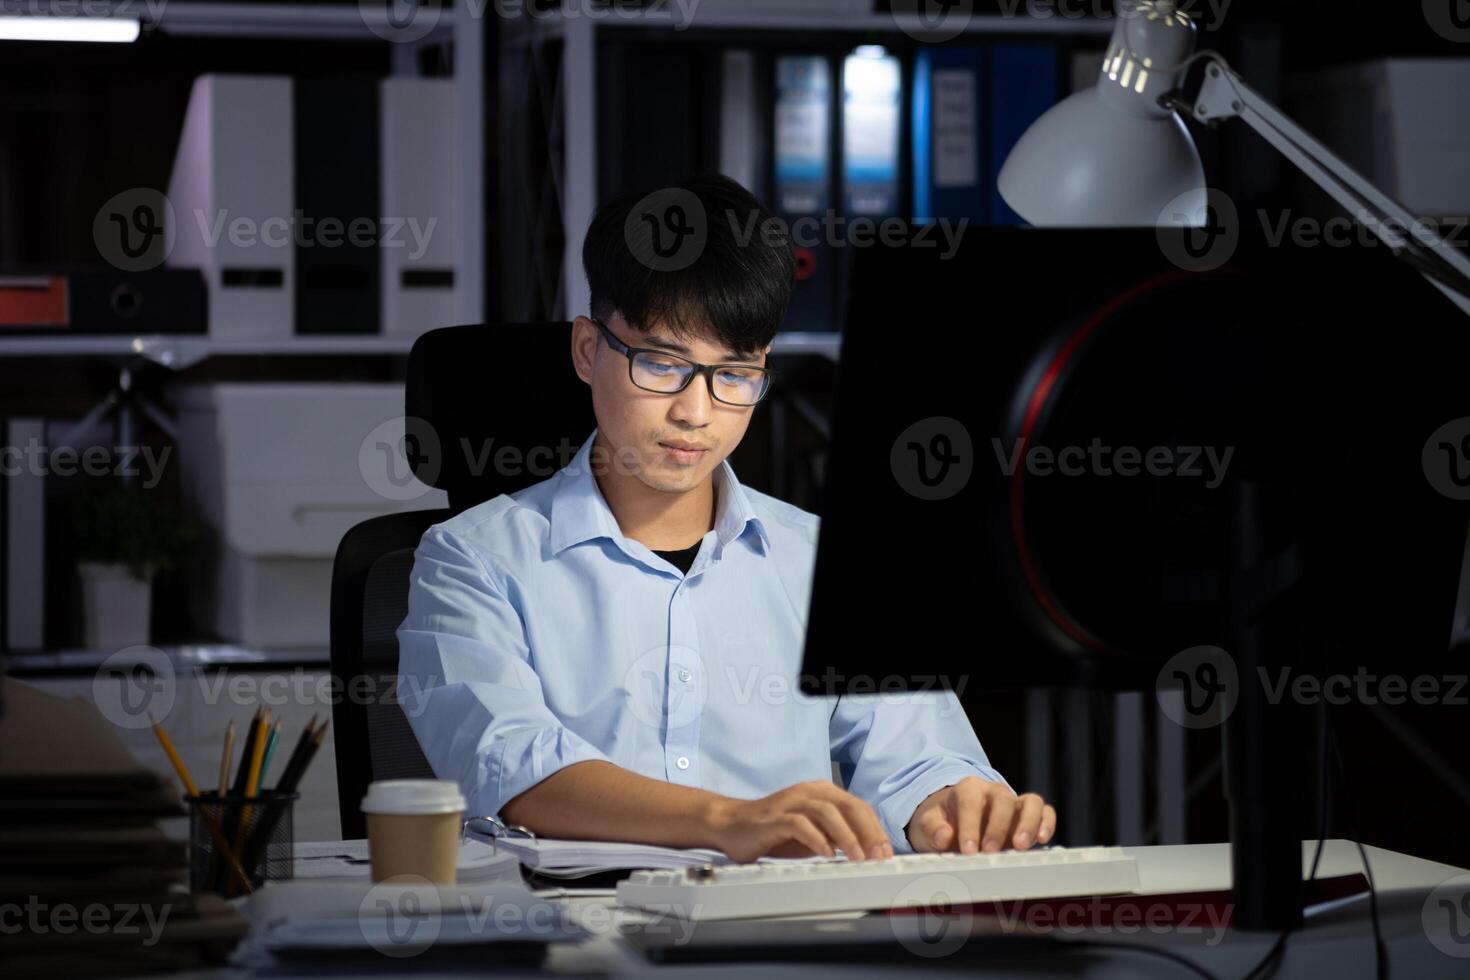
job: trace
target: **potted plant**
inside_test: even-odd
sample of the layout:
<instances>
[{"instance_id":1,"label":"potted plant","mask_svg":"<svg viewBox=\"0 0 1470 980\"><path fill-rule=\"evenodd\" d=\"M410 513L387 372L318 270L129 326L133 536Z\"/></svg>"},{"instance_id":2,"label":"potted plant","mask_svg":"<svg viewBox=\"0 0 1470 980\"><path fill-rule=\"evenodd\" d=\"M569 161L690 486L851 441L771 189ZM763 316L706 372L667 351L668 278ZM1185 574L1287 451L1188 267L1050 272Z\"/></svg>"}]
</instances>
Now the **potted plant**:
<instances>
[{"instance_id":1,"label":"potted plant","mask_svg":"<svg viewBox=\"0 0 1470 980\"><path fill-rule=\"evenodd\" d=\"M149 642L153 577L176 566L195 539L197 532L191 521L153 489L115 479L89 480L76 509L73 522L84 611L84 643L89 649L112 651Z\"/></svg>"}]
</instances>

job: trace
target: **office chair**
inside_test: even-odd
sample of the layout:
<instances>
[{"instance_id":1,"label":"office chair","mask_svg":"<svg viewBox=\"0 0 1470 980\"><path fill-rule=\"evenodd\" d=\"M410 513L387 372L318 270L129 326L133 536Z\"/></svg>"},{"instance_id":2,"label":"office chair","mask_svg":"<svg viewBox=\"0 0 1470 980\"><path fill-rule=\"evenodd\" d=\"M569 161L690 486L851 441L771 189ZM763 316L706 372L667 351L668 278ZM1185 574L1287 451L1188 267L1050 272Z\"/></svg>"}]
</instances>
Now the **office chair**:
<instances>
[{"instance_id":1,"label":"office chair","mask_svg":"<svg viewBox=\"0 0 1470 980\"><path fill-rule=\"evenodd\" d=\"M395 630L406 614L414 550L427 528L485 500L530 486L563 464L596 426L588 390L574 372L569 357L570 323L555 322L491 326L478 324L437 329L421 336L409 352L404 411L409 423L409 461L418 479L447 493L449 508L396 513L363 521L345 534L336 551L331 588L330 667L339 694L333 706L340 818L344 839L365 837L365 822L358 807L369 783L377 779L434 777L395 696L398 652ZM541 467L499 464L496 458L541 463ZM519 452L498 456L507 446Z\"/></svg>"}]
</instances>

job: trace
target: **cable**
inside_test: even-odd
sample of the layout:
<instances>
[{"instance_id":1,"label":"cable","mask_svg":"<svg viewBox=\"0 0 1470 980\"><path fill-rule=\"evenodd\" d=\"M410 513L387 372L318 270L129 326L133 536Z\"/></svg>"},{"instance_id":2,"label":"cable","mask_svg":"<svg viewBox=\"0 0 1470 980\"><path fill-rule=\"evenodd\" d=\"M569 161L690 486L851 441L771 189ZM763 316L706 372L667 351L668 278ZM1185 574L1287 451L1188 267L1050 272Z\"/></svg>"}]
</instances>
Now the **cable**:
<instances>
[{"instance_id":1,"label":"cable","mask_svg":"<svg viewBox=\"0 0 1470 980\"><path fill-rule=\"evenodd\" d=\"M1123 942L1103 940L1076 940L1067 942L1067 948L1093 948L1144 953L1166 959L1185 967L1194 975L1207 980L1219 980L1219 977L1184 955L1164 947L1131 944Z\"/></svg>"}]
</instances>

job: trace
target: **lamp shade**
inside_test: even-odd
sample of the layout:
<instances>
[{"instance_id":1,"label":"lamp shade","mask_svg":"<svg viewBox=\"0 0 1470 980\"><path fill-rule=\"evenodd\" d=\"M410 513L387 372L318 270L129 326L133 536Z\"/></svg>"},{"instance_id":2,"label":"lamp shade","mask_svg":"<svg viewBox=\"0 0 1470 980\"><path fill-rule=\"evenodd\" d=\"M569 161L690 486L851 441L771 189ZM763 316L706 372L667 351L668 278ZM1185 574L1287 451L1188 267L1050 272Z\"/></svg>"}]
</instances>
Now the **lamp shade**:
<instances>
[{"instance_id":1,"label":"lamp shade","mask_svg":"<svg viewBox=\"0 0 1470 980\"><path fill-rule=\"evenodd\" d=\"M1203 217L1206 200L1205 178L1198 152L1183 120L1159 99L1176 88L1183 65L1194 47L1194 25L1171 0L1144 0L1122 8L1095 87L1077 92L1045 113L1026 131L1009 154L998 176L998 189L1005 202L1028 223L1041 226L1155 226L1159 224L1195 224Z\"/></svg>"},{"instance_id":2,"label":"lamp shade","mask_svg":"<svg viewBox=\"0 0 1470 980\"><path fill-rule=\"evenodd\" d=\"M1076 93L1052 108L1028 129L1007 158L998 176L998 189L1005 202L1026 221L1036 226L1154 226L1160 223L1191 223L1202 213L1206 202L1204 173L1197 149L1183 121L1174 112L1166 116L1142 116L1115 110L1101 99L1098 87ZM1189 217L1183 220L1172 218L1175 212Z\"/></svg>"}]
</instances>

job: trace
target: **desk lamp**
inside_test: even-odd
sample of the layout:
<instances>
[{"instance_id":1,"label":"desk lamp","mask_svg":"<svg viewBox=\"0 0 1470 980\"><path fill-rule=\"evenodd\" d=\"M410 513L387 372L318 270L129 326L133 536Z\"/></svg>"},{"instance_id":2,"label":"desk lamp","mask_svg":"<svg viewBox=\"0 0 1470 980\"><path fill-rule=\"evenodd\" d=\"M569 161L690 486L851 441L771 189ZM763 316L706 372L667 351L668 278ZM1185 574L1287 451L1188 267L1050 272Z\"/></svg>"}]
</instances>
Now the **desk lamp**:
<instances>
[{"instance_id":1,"label":"desk lamp","mask_svg":"<svg viewBox=\"0 0 1470 980\"><path fill-rule=\"evenodd\" d=\"M1023 134L999 172L998 189L1008 205L1027 222L1039 226L1202 226L1209 216L1207 193L1199 157L1182 116L1211 126L1232 118L1244 121L1402 259L1410 263L1470 315L1470 259L1437 236L1433 223L1409 213L1256 92L1215 51L1194 52L1196 27L1176 0L1129 0L1121 6L1096 86L1077 92L1046 112ZM1199 60L1206 63L1203 81L1192 100L1181 89L1190 67Z\"/></svg>"}]
</instances>

